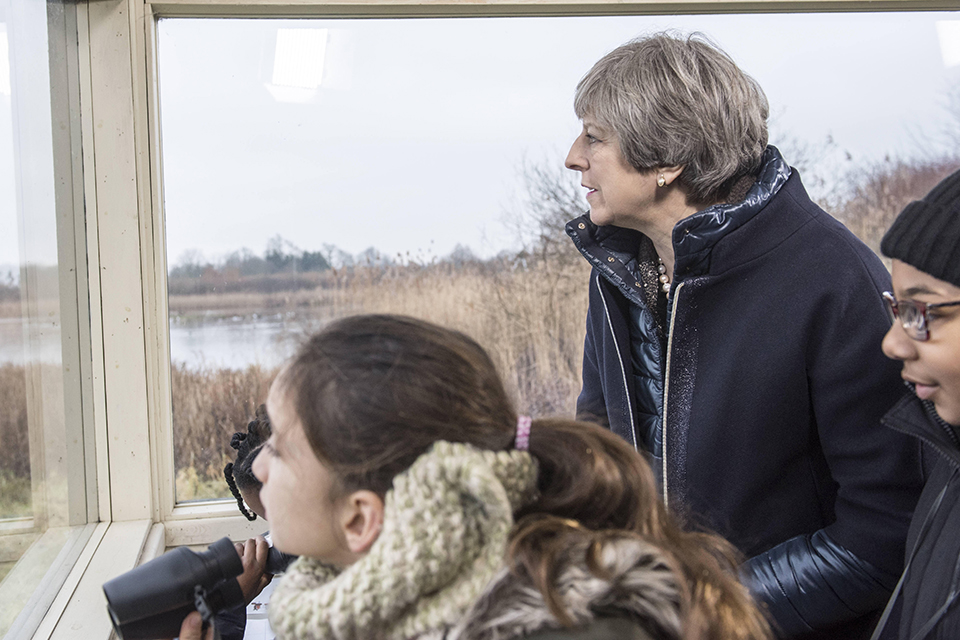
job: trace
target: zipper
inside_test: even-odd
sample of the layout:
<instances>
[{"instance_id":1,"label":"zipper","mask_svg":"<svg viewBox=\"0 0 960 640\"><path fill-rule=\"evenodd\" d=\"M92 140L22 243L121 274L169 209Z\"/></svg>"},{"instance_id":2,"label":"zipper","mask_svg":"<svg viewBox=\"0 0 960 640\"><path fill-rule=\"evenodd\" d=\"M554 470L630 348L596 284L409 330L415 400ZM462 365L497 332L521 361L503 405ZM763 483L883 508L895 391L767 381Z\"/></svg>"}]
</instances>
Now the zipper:
<instances>
[{"instance_id":1,"label":"zipper","mask_svg":"<svg viewBox=\"0 0 960 640\"><path fill-rule=\"evenodd\" d=\"M943 447L941 443L935 441L926 434L913 428L904 428L892 421L884 423L890 428L901 433L919 440L929 445L949 462L953 467L960 468L956 460L956 452L949 451Z\"/></svg>"},{"instance_id":2,"label":"zipper","mask_svg":"<svg viewBox=\"0 0 960 640\"><path fill-rule=\"evenodd\" d=\"M630 421L630 430L632 443L635 450L638 450L636 435L636 429L633 416L633 408L630 404L630 397L625 368L619 348L615 348L621 372L622 381L624 388L624 396L627 400L628 405L627 411ZM598 273L596 279L596 283L599 294L604 307L605 315L609 330L616 346L616 337L606 299L603 292L600 280L600 274Z\"/></svg>"},{"instance_id":3,"label":"zipper","mask_svg":"<svg viewBox=\"0 0 960 640\"><path fill-rule=\"evenodd\" d=\"M674 332L674 328L680 292L685 283L680 281L673 292L673 300L668 331L668 339L664 378L664 386L662 428L661 438L662 442L662 497L664 506L668 508L667 452L668 440L667 435L668 421L668 409L670 374L670 370Z\"/></svg>"}]
</instances>

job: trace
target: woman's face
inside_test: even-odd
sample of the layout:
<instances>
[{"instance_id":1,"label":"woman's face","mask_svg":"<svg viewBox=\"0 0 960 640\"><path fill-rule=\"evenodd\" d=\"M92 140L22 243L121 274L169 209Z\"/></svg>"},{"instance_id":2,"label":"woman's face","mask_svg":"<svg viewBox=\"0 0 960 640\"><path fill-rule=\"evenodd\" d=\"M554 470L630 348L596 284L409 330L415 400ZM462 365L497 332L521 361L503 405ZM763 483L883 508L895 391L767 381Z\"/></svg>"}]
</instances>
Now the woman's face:
<instances>
[{"instance_id":1,"label":"woman's face","mask_svg":"<svg viewBox=\"0 0 960 640\"><path fill-rule=\"evenodd\" d=\"M612 225L642 230L650 208L657 200L657 176L652 172L640 172L628 163L621 152L618 138L613 131L599 125L590 115L583 118L583 130L574 142L565 161L566 168L581 172L581 184L589 190L586 197L590 207L590 220L600 226Z\"/></svg>"},{"instance_id":2,"label":"woman's face","mask_svg":"<svg viewBox=\"0 0 960 640\"><path fill-rule=\"evenodd\" d=\"M335 475L321 463L312 450L299 419L283 388L282 375L272 384L267 403L267 409L272 425L272 435L254 461L252 468L256 476L263 484L260 493L260 499L266 512L264 517L270 522L272 539L276 548L288 553L316 558L344 567L352 561L343 531L338 520L337 502L331 499L335 483Z\"/></svg>"},{"instance_id":3,"label":"woman's face","mask_svg":"<svg viewBox=\"0 0 960 640\"><path fill-rule=\"evenodd\" d=\"M882 343L884 353L889 357L903 362L902 378L915 384L918 397L933 402L939 416L949 424L960 426L960 306L928 310L929 339L921 342L911 339L904 331L899 321L893 323ZM893 292L898 300L914 300L930 304L960 301L960 287L935 278L899 260L893 260L892 270Z\"/></svg>"}]
</instances>

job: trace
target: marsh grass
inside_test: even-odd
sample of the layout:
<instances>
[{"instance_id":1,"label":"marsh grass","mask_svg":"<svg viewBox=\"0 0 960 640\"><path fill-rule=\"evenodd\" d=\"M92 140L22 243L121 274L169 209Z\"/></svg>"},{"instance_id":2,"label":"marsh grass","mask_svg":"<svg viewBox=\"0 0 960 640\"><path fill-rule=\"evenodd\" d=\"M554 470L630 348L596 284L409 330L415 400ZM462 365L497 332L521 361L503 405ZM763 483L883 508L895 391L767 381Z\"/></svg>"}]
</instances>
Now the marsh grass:
<instances>
[{"instance_id":1,"label":"marsh grass","mask_svg":"<svg viewBox=\"0 0 960 640\"><path fill-rule=\"evenodd\" d=\"M262 295L259 302L248 294L228 293L220 302L204 294L209 307L220 308L232 303L243 309L305 307L322 308L304 328L304 335L335 319L361 313L388 313L414 316L464 332L478 341L490 354L521 411L535 416L572 415L578 390L586 308L585 288L590 270L584 261L572 261L540 262L532 266L516 261L358 268L333 274L322 289L315 290L313 300L300 291L276 295L287 298L285 305L275 305L275 294ZM254 365L241 370L198 367L175 363L171 370L177 491L178 501L230 496L222 475L223 466L234 457L229 444L233 432L244 430L257 405L263 401L277 370Z\"/></svg>"},{"instance_id":2,"label":"marsh grass","mask_svg":"<svg viewBox=\"0 0 960 640\"><path fill-rule=\"evenodd\" d=\"M539 415L573 415L575 398L578 393L587 301L585 293L589 274L588 263L579 259L575 261L540 261L533 265L507 263L492 267L487 263L473 263L459 266L444 264L414 270L393 268L377 272L371 270L357 272L337 290L342 297L332 305L346 316L355 313L390 313L414 316L461 331L477 340L490 354L521 412Z\"/></svg>"},{"instance_id":3,"label":"marsh grass","mask_svg":"<svg viewBox=\"0 0 960 640\"><path fill-rule=\"evenodd\" d=\"M233 459L235 452L229 445L233 433L246 430L247 423L258 405L263 402L276 371L253 365L241 370L205 367L193 368L175 362L171 368L171 379L173 403L173 439L176 473L177 497L180 501L230 496L223 475L223 466Z\"/></svg>"},{"instance_id":4,"label":"marsh grass","mask_svg":"<svg viewBox=\"0 0 960 640\"><path fill-rule=\"evenodd\" d=\"M850 181L853 185L852 196L830 211L876 253L880 255L880 242L884 234L907 204L923 196L944 178L960 168L960 156L910 162L899 160L888 160L877 165L861 169Z\"/></svg>"},{"instance_id":5,"label":"marsh grass","mask_svg":"<svg viewBox=\"0 0 960 640\"><path fill-rule=\"evenodd\" d=\"M25 368L21 365L5 364L0 366L0 518L19 517L31 514L31 484L30 479L26 384Z\"/></svg>"},{"instance_id":6,"label":"marsh grass","mask_svg":"<svg viewBox=\"0 0 960 640\"><path fill-rule=\"evenodd\" d=\"M6 470L0 470L0 519L15 518L30 516L32 512L31 507L31 480L29 475L25 476L14 475Z\"/></svg>"}]
</instances>

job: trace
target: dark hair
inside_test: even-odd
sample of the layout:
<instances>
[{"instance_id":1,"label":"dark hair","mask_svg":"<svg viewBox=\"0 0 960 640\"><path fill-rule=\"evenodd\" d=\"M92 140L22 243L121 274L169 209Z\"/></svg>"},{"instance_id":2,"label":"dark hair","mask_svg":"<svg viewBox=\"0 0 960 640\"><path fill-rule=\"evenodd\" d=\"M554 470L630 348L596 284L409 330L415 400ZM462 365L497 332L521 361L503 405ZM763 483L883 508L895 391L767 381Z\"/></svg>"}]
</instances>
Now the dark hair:
<instances>
[{"instance_id":1,"label":"dark hair","mask_svg":"<svg viewBox=\"0 0 960 640\"><path fill-rule=\"evenodd\" d=\"M337 492L369 489L384 495L396 477L439 440L467 443L484 450L506 450L514 447L517 415L492 361L479 345L464 334L412 318L386 315L353 316L333 323L306 342L279 378L280 389L294 408L314 453L337 476ZM683 531L659 500L653 473L640 454L619 437L596 425L560 419L533 420L528 448L539 464L537 500L517 513L507 560L513 571L527 573L543 594L546 602L561 623L572 623L555 590L555 565L572 540L589 540L591 553L612 536L639 537L652 542L672 556L689 586L683 609L689 637L737 639L770 637L767 624L736 577L737 558L731 546L717 536Z\"/></svg>"},{"instance_id":2,"label":"dark hair","mask_svg":"<svg viewBox=\"0 0 960 640\"><path fill-rule=\"evenodd\" d=\"M224 469L224 475L227 483L238 504L239 509L248 520L253 521L257 518L256 514L249 511L244 504L240 489L260 489L263 485L252 472L252 464L262 445L271 436L271 428L265 405L261 404L256 410L254 419L248 423L246 432L236 432L232 435L230 446L238 452L235 461L226 465Z\"/></svg>"}]
</instances>

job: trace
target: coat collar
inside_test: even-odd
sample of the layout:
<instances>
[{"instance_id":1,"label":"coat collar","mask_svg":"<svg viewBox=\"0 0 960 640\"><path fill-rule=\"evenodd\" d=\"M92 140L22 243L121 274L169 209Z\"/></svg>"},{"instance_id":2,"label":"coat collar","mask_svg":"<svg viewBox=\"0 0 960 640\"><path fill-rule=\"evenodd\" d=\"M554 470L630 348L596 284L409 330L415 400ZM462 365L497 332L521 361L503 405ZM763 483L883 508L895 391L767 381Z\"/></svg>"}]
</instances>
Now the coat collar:
<instances>
[{"instance_id":1,"label":"coat collar","mask_svg":"<svg viewBox=\"0 0 960 640\"><path fill-rule=\"evenodd\" d=\"M673 229L673 242L676 259L674 273L682 277L702 275L709 269L711 249L725 236L751 221L767 204L791 176L791 169L775 146L768 146L764 153L759 174L756 181L742 201L736 203L714 205L681 220Z\"/></svg>"},{"instance_id":2,"label":"coat collar","mask_svg":"<svg viewBox=\"0 0 960 640\"><path fill-rule=\"evenodd\" d=\"M931 445L955 466L960 467L960 428L949 425L937 414L931 402L921 400L916 396L912 385L906 384L912 390L902 398L882 419L883 424L896 430L921 439Z\"/></svg>"},{"instance_id":3,"label":"coat collar","mask_svg":"<svg viewBox=\"0 0 960 640\"><path fill-rule=\"evenodd\" d=\"M676 258L674 271L675 279L703 275L709 270L712 250L721 239L751 221L770 201L788 181L792 171L776 148L769 145L764 153L757 179L742 201L730 204L725 203L714 205L683 219L673 229L673 240ZM566 231L585 258L610 280L620 287L629 298L637 295L631 286L633 273L618 273L617 264L628 265L636 258L639 249L650 242L643 234L635 230L612 226L599 227L590 221L588 213L566 224Z\"/></svg>"}]
</instances>

